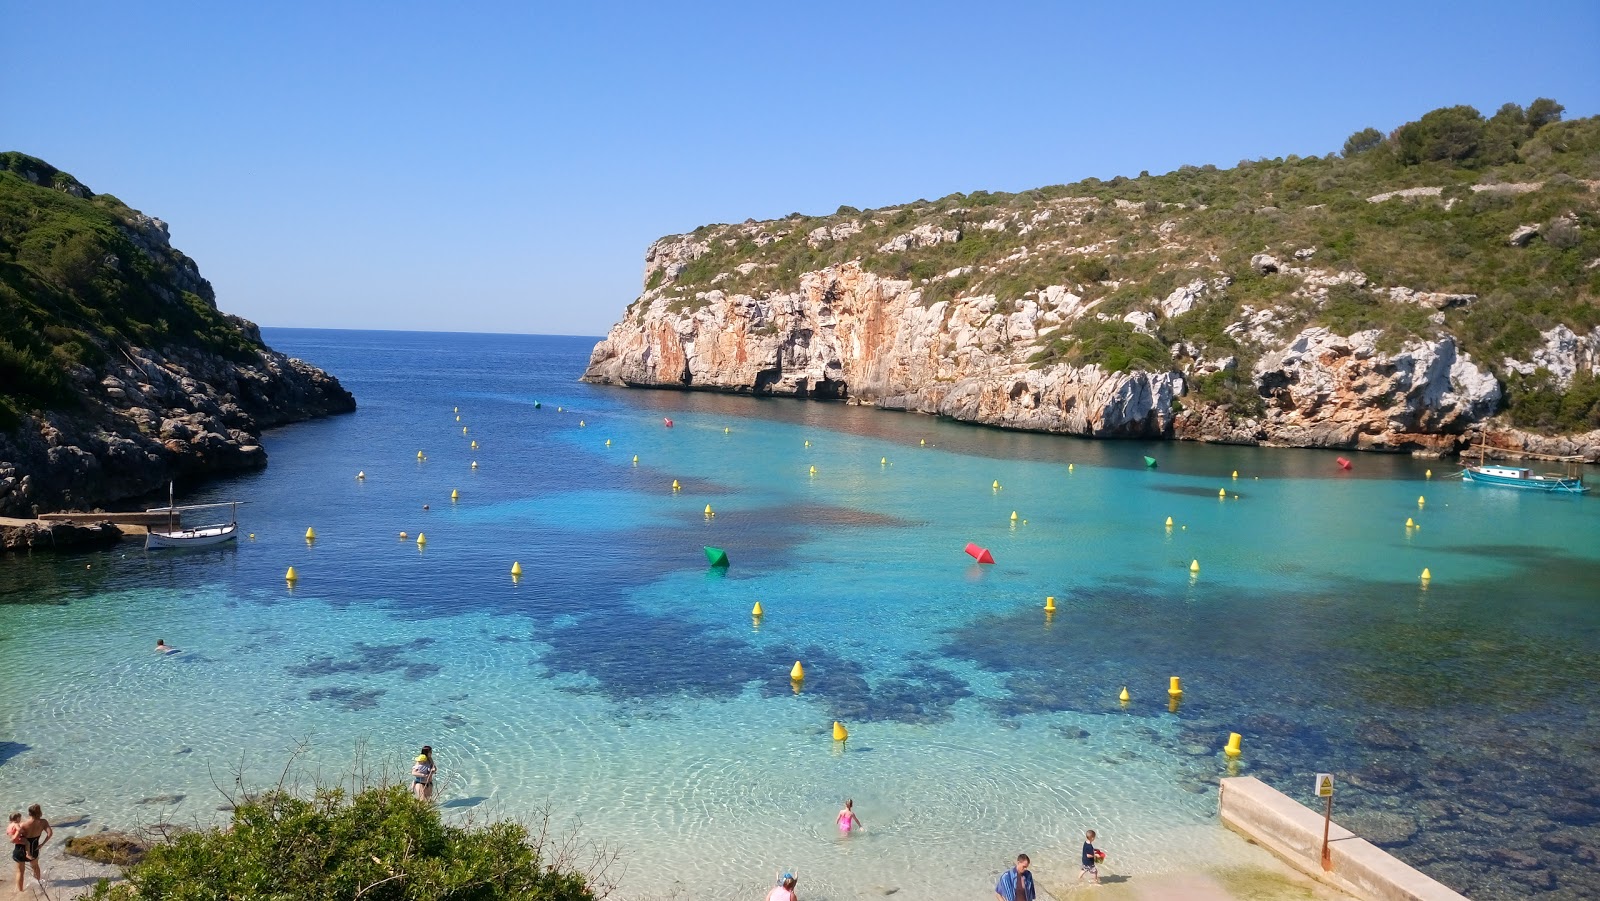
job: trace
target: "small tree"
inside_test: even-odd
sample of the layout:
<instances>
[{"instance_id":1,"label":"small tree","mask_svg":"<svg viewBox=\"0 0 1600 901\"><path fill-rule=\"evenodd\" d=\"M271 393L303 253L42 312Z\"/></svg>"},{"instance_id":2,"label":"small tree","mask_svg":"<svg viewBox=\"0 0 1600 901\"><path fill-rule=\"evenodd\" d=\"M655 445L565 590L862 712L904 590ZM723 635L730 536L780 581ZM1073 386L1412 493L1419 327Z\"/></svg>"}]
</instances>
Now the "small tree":
<instances>
[{"instance_id":1,"label":"small tree","mask_svg":"<svg viewBox=\"0 0 1600 901\"><path fill-rule=\"evenodd\" d=\"M1564 111L1564 106L1553 99L1541 97L1532 102L1527 109L1527 123L1530 133L1546 125L1560 120Z\"/></svg>"},{"instance_id":2,"label":"small tree","mask_svg":"<svg viewBox=\"0 0 1600 901\"><path fill-rule=\"evenodd\" d=\"M1477 154L1485 126L1485 121L1479 112L1471 106L1459 105L1430 111L1415 122L1407 123L1396 132L1402 162L1409 164L1434 161L1467 162Z\"/></svg>"},{"instance_id":3,"label":"small tree","mask_svg":"<svg viewBox=\"0 0 1600 901\"><path fill-rule=\"evenodd\" d=\"M1349 158L1371 150L1380 145L1384 139L1384 135L1375 128L1369 127L1352 134L1346 141L1343 148L1343 156Z\"/></svg>"},{"instance_id":4,"label":"small tree","mask_svg":"<svg viewBox=\"0 0 1600 901\"><path fill-rule=\"evenodd\" d=\"M279 789L248 797L235 807L231 826L187 833L153 847L145 860L128 870L128 882L114 887L102 880L89 897L98 901L259 898L280 901L314 901L337 898L371 901L594 901L596 895L566 859L545 860L546 835L534 836L521 824L501 820L481 827L445 825L433 805L415 798L402 786L387 785L365 789L351 797L342 789L319 789L309 800Z\"/></svg>"}]
</instances>

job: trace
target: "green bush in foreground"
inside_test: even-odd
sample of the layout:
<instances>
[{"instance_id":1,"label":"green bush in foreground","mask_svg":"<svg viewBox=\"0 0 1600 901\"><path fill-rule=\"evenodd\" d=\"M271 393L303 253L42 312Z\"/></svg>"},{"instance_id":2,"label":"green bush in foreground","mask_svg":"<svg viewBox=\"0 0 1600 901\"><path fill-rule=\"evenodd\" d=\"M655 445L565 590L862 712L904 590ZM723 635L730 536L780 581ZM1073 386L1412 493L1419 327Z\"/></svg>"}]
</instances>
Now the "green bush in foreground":
<instances>
[{"instance_id":1,"label":"green bush in foreground","mask_svg":"<svg viewBox=\"0 0 1600 901\"><path fill-rule=\"evenodd\" d=\"M351 797L343 789L320 789L308 800L278 789L247 798L235 808L231 827L186 833L152 848L146 860L128 870L128 883L112 886L102 881L89 897L122 901L211 901L217 899L288 901L361 898L365 901L419 901L438 898L453 901L591 901L596 897L581 874L541 858L545 836L533 837L523 825L502 820L479 827L446 825L433 805L417 800L402 786L371 787Z\"/></svg>"}]
</instances>

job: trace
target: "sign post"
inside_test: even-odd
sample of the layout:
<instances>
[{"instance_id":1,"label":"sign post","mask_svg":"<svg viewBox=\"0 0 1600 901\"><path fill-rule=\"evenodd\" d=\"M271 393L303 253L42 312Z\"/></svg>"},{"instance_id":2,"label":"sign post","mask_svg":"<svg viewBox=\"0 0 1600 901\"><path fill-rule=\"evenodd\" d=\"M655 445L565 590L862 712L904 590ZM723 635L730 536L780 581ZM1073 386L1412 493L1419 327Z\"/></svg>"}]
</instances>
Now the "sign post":
<instances>
[{"instance_id":1,"label":"sign post","mask_svg":"<svg viewBox=\"0 0 1600 901\"><path fill-rule=\"evenodd\" d=\"M1333 778L1331 774L1325 773L1318 773L1316 777L1315 790L1315 795L1326 799L1323 839L1321 849L1321 865L1324 871L1332 871L1332 866L1331 854L1329 846L1329 832L1334 790Z\"/></svg>"}]
</instances>

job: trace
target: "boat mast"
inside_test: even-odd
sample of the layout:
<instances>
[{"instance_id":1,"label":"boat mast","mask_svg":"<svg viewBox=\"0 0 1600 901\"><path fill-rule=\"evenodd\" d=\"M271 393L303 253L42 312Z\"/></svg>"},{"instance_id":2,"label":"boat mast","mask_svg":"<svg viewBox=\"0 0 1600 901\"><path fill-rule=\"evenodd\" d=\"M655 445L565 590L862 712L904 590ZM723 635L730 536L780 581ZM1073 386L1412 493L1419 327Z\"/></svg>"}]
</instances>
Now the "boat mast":
<instances>
[{"instance_id":1,"label":"boat mast","mask_svg":"<svg viewBox=\"0 0 1600 901\"><path fill-rule=\"evenodd\" d=\"M175 531L174 514L175 516L175 483L169 480L169 533Z\"/></svg>"}]
</instances>

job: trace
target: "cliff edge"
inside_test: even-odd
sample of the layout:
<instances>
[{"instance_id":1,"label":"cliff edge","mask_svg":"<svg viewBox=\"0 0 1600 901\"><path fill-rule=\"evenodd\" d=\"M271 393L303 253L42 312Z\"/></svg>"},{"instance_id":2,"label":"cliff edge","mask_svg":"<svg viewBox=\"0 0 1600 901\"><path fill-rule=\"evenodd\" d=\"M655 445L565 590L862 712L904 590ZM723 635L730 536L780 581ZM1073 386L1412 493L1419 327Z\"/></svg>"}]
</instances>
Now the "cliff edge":
<instances>
[{"instance_id":1,"label":"cliff edge","mask_svg":"<svg viewBox=\"0 0 1600 901\"><path fill-rule=\"evenodd\" d=\"M170 479L258 468L267 465L259 434L272 426L356 409L354 399L332 375L266 347L255 324L218 311L213 290L192 260L170 245L167 224L130 208L109 194L95 194L74 178L31 156L0 152L0 516L103 505L157 491Z\"/></svg>"},{"instance_id":2,"label":"cliff edge","mask_svg":"<svg viewBox=\"0 0 1600 901\"><path fill-rule=\"evenodd\" d=\"M1099 437L1171 438L1253 444L1450 454L1485 431L1502 447L1600 456L1600 118L1560 122L1560 105L1541 99L1525 109L1510 103L1488 120L1467 106L1435 111L1385 137L1371 128L1353 135L1341 155L1242 162L1233 169L1187 166L1166 175L1089 181L1014 194L978 192L883 209L709 226L659 240L646 253L643 291L592 354L585 381L844 400L998 426Z\"/></svg>"}]
</instances>

